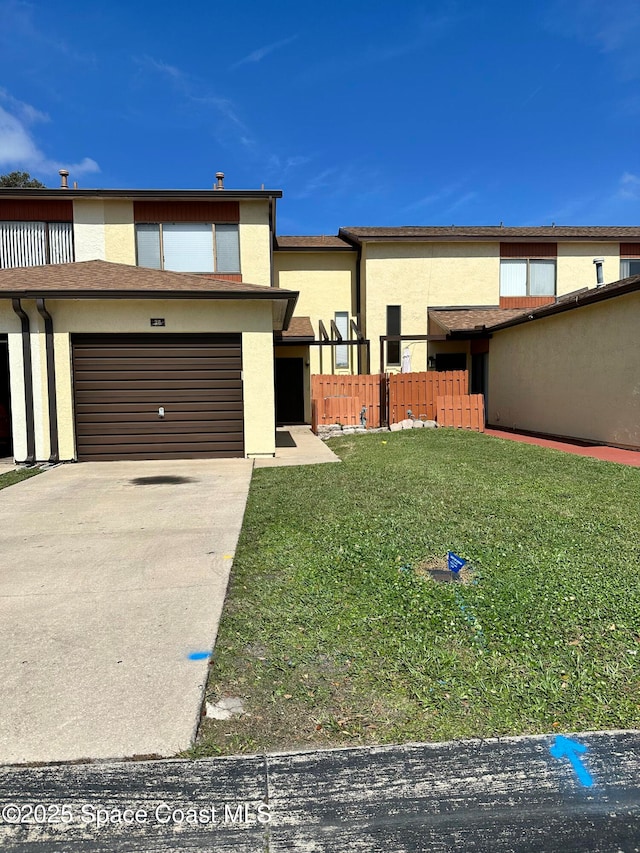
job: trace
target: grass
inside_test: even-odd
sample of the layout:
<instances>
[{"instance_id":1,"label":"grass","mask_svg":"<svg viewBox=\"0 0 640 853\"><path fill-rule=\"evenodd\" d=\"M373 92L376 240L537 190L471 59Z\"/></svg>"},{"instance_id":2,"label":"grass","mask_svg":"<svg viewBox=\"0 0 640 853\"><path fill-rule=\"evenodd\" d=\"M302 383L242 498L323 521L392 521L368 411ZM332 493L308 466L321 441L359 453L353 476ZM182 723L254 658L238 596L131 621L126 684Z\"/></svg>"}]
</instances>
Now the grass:
<instances>
[{"instance_id":1,"label":"grass","mask_svg":"<svg viewBox=\"0 0 640 853\"><path fill-rule=\"evenodd\" d=\"M612 728L640 727L640 470L462 431L421 431L336 439L330 445L343 458L343 464L256 470L207 687L210 702L226 695L243 696L248 715L228 721L204 720L192 756L284 749ZM469 559L474 569L469 584L438 584L419 570L421 562L441 560L449 548Z\"/></svg>"},{"instance_id":2,"label":"grass","mask_svg":"<svg viewBox=\"0 0 640 853\"><path fill-rule=\"evenodd\" d=\"M0 475L0 490L7 487L34 476L40 472L40 468L31 468L29 469L18 469L9 471Z\"/></svg>"}]
</instances>

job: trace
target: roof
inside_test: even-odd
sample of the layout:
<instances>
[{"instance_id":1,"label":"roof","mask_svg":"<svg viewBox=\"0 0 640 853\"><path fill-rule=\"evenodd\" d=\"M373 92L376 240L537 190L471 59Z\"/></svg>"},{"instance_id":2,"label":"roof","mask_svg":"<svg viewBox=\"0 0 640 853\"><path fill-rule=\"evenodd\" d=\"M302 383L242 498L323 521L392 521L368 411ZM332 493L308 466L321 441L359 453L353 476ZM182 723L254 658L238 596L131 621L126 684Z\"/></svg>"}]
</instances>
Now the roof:
<instances>
[{"instance_id":1,"label":"roof","mask_svg":"<svg viewBox=\"0 0 640 853\"><path fill-rule=\"evenodd\" d=\"M428 309L429 319L433 319L444 329L448 332L465 331L474 331L481 327L491 326L530 312L525 309L502 309L498 307L490 308Z\"/></svg>"},{"instance_id":2,"label":"roof","mask_svg":"<svg viewBox=\"0 0 640 853\"><path fill-rule=\"evenodd\" d=\"M0 200L13 198L42 200L47 199L63 200L68 199L80 198L144 199L189 200L197 199L202 200L232 201L246 199L282 198L282 190L252 190L208 189L204 190L196 189L192 190L178 189L110 189L96 188L92 189L54 188L0 188Z\"/></svg>"},{"instance_id":3,"label":"roof","mask_svg":"<svg viewBox=\"0 0 640 853\"><path fill-rule=\"evenodd\" d=\"M519 316L511 318L487 327L486 331L491 333L522 323L526 323L549 316L589 305L631 293L640 291L640 275L635 275L610 284L585 290L581 290L562 296L554 303L534 309L525 309Z\"/></svg>"},{"instance_id":4,"label":"roof","mask_svg":"<svg viewBox=\"0 0 640 853\"><path fill-rule=\"evenodd\" d=\"M303 316L295 317L291 318L288 329L282 332L282 338L285 340L293 339L302 340L315 340L315 335L314 330L309 316Z\"/></svg>"},{"instance_id":5,"label":"roof","mask_svg":"<svg viewBox=\"0 0 640 853\"><path fill-rule=\"evenodd\" d=\"M71 263L15 268L0 270L0 298L155 298L262 299L271 300L274 306L274 319L278 316L277 327L287 327L297 300L297 292L266 286L235 282L202 275L187 274L95 260Z\"/></svg>"},{"instance_id":6,"label":"roof","mask_svg":"<svg viewBox=\"0 0 640 853\"><path fill-rule=\"evenodd\" d=\"M338 236L324 235L312 235L290 236L277 236L277 250L304 251L309 251L329 249L349 250L354 251L353 245L342 239Z\"/></svg>"},{"instance_id":7,"label":"roof","mask_svg":"<svg viewBox=\"0 0 640 853\"><path fill-rule=\"evenodd\" d=\"M339 236L358 241L401 241L405 240L434 241L468 240L479 241L512 241L529 240L554 242L560 240L581 240L585 241L618 240L640 241L640 226L555 226L515 227L493 226L453 226L356 227L339 228Z\"/></svg>"}]
</instances>

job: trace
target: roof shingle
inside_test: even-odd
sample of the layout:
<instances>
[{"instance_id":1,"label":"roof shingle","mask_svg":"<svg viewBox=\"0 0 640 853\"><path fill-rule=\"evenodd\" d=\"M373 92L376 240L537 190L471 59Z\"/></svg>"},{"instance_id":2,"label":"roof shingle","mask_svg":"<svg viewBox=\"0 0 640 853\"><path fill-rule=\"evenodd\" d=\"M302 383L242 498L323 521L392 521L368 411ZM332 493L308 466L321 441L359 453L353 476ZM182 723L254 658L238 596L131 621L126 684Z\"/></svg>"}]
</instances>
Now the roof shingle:
<instances>
[{"instance_id":1,"label":"roof shingle","mask_svg":"<svg viewBox=\"0 0 640 853\"><path fill-rule=\"evenodd\" d=\"M286 235L277 237L277 248L280 250L289 250L304 249L308 250L321 249L333 249L354 250L354 247L348 242L337 236L329 235Z\"/></svg>"},{"instance_id":2,"label":"roof shingle","mask_svg":"<svg viewBox=\"0 0 640 853\"><path fill-rule=\"evenodd\" d=\"M531 226L516 227L494 226L451 226L356 227L341 227L338 234L356 240L438 240L442 241L455 240L487 240L502 241L527 239L556 241L565 239L572 240L640 240L640 227L636 226Z\"/></svg>"}]
</instances>

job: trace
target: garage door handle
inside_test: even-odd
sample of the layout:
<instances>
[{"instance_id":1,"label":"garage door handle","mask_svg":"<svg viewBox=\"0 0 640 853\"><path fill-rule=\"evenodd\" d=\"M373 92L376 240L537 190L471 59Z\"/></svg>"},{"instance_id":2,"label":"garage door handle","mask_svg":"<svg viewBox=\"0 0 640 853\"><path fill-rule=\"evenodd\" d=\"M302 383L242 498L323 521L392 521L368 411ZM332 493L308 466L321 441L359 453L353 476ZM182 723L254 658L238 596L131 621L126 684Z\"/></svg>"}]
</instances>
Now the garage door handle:
<instances>
[{"instance_id":1,"label":"garage door handle","mask_svg":"<svg viewBox=\"0 0 640 853\"><path fill-rule=\"evenodd\" d=\"M164 407L159 407L158 412L158 414L160 418L164 418L165 414L165 410Z\"/></svg>"}]
</instances>

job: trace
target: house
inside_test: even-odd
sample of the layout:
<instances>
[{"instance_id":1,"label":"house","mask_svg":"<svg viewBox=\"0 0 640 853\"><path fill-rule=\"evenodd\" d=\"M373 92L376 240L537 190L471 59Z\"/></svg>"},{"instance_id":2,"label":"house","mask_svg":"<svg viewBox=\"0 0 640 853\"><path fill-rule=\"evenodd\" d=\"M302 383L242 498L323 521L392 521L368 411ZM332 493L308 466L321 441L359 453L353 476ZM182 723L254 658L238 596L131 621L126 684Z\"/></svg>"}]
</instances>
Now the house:
<instances>
[{"instance_id":1,"label":"house","mask_svg":"<svg viewBox=\"0 0 640 853\"><path fill-rule=\"evenodd\" d=\"M282 236L276 233L276 206L281 190L226 190L222 172L211 190L99 190L69 188L64 171L60 189L0 189L0 405L10 403L14 454L18 460L156 457L160 455L273 455L275 424L311 421L311 376L321 373L363 373L384 371L470 369L472 390L487 394L490 407L503 377L493 360L506 335L476 333L557 304L565 294L584 287L590 291L640 272L640 227L347 227L334 235ZM166 402L186 381L194 391L191 407L176 413ZM215 400L200 399L205 383L221 381ZM159 371L156 379L143 375L147 367Z\"/></svg>"}]
</instances>

